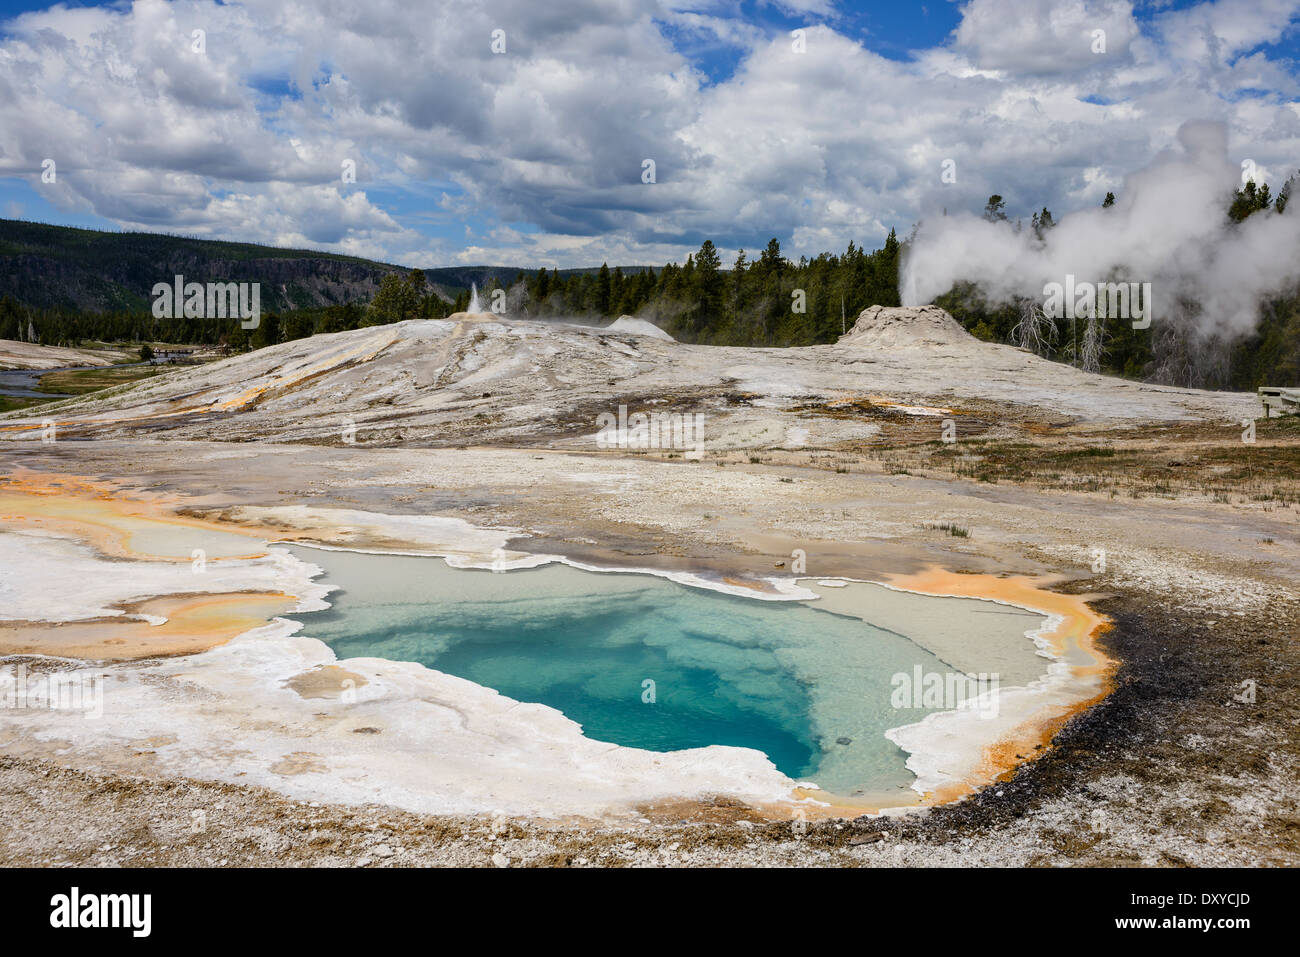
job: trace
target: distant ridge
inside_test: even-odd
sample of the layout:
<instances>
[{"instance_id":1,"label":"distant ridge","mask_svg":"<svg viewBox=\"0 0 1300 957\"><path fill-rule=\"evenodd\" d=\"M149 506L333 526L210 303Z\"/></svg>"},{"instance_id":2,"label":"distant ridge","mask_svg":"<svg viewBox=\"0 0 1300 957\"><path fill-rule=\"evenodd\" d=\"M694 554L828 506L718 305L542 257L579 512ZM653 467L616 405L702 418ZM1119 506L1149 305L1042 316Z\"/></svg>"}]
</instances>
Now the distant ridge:
<instances>
[{"instance_id":1,"label":"distant ridge","mask_svg":"<svg viewBox=\"0 0 1300 957\"><path fill-rule=\"evenodd\" d=\"M149 310L153 285L180 274L193 281L260 281L262 310L281 311L372 297L385 274L406 272L399 267L335 254L182 237L151 233L108 232L0 219L0 293L28 306L69 308L89 312Z\"/></svg>"},{"instance_id":2,"label":"distant ridge","mask_svg":"<svg viewBox=\"0 0 1300 957\"><path fill-rule=\"evenodd\" d=\"M385 275L408 273L411 268L326 252L185 237L159 233L101 231L0 218L0 298L8 297L28 307L72 309L85 312L146 311L151 307L153 284L172 280L177 273L197 282L261 282L261 309L276 312L372 299ZM449 303L473 282L484 288L493 278L507 285L519 274L536 270L497 266L457 266L424 270L432 291ZM559 271L563 274L596 272L598 267Z\"/></svg>"}]
</instances>

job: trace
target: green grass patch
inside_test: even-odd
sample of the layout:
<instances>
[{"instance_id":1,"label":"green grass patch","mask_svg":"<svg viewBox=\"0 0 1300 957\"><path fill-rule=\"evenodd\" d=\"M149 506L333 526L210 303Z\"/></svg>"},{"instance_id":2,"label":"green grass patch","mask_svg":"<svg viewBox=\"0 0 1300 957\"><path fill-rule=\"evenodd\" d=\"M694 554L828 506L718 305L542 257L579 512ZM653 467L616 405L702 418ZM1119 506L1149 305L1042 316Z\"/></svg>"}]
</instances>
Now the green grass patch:
<instances>
[{"instance_id":1,"label":"green grass patch","mask_svg":"<svg viewBox=\"0 0 1300 957\"><path fill-rule=\"evenodd\" d=\"M0 396L0 414L26 409L52 401L52 399L31 397L18 397Z\"/></svg>"},{"instance_id":2,"label":"green grass patch","mask_svg":"<svg viewBox=\"0 0 1300 957\"><path fill-rule=\"evenodd\" d=\"M165 366L129 365L74 371L58 371L42 376L36 390L54 395L80 395L138 381L171 370Z\"/></svg>"},{"instance_id":3,"label":"green grass patch","mask_svg":"<svg viewBox=\"0 0 1300 957\"><path fill-rule=\"evenodd\" d=\"M924 527L931 529L946 532L953 537L968 538L970 534L967 528L951 523L936 523L932 524L928 524Z\"/></svg>"},{"instance_id":4,"label":"green grass patch","mask_svg":"<svg viewBox=\"0 0 1300 957\"><path fill-rule=\"evenodd\" d=\"M1113 447L1097 446L1083 448L1070 450L1060 454L1065 458L1093 458L1097 457L1108 458L1116 455L1116 451Z\"/></svg>"}]
</instances>

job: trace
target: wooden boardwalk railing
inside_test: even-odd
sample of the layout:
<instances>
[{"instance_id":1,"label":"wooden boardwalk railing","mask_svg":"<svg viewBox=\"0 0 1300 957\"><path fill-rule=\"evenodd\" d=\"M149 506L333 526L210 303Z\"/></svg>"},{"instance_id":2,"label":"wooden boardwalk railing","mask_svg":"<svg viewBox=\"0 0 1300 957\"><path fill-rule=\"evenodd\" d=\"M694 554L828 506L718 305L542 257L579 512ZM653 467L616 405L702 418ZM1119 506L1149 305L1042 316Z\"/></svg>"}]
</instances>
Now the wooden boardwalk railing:
<instances>
[{"instance_id":1,"label":"wooden boardwalk railing","mask_svg":"<svg viewBox=\"0 0 1300 957\"><path fill-rule=\"evenodd\" d=\"M1259 396L1264 409L1265 418L1269 417L1273 409L1277 409L1280 414L1300 414L1300 388L1268 387L1259 387Z\"/></svg>"}]
</instances>

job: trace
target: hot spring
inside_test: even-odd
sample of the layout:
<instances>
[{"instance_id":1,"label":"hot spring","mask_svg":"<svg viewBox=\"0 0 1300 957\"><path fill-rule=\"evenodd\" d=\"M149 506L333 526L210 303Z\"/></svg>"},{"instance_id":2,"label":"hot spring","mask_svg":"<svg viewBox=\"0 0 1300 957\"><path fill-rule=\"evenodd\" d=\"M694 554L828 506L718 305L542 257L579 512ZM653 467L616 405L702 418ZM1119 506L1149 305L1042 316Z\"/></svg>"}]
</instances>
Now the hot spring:
<instances>
[{"instance_id":1,"label":"hot spring","mask_svg":"<svg viewBox=\"0 0 1300 957\"><path fill-rule=\"evenodd\" d=\"M294 614L304 633L328 643L340 658L369 657L415 662L495 690L515 700L549 705L581 725L588 739L662 752L716 745L757 749L785 774L845 797L901 802L914 777L905 765L907 756L884 732L962 703L920 695L916 679L969 674L994 675L1002 689L1041 678L1048 664L1026 633L1041 625L1044 616L991 601L923 596L865 583L801 582L822 597L809 601L763 601L680 584L644 573L590 572L559 564L502 573L451 568L441 559L324 551L293 546L296 556L326 569L321 582L335 586L327 611ZM957 693L970 699L987 687L972 682Z\"/></svg>"}]
</instances>

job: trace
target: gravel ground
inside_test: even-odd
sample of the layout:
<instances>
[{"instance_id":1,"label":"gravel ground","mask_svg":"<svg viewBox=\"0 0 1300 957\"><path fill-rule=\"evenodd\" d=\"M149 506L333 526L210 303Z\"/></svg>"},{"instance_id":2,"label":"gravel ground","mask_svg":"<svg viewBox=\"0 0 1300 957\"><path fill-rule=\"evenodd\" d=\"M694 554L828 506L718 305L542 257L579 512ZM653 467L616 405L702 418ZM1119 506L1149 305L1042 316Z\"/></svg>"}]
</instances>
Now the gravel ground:
<instances>
[{"instance_id":1,"label":"gravel ground","mask_svg":"<svg viewBox=\"0 0 1300 957\"><path fill-rule=\"evenodd\" d=\"M460 448L423 448L392 435L372 444L280 444L260 433L269 410L214 418L224 442L202 441L200 419L178 419L186 437L149 438L155 425L115 426L86 441L16 442L0 451L0 474L32 469L113 480L127 489L179 496L203 517L236 519L238 507L302 504L463 518L478 525L522 529L511 547L611 565L692 569L743 578L769 575L797 549L807 552L808 575L870 578L936 563L957 571L1057 574L1063 589L1089 594L1114 623L1101 643L1121 663L1112 695L1062 726L1048 747L1009 776L961 802L901 818L813 823L769 823L725 799L643 808L631 818L603 821L426 817L386 807L313 806L256 788L66 766L55 756L0 757L0 861L12 864L315 864L327 866L711 865L1294 865L1300 862L1300 771L1295 734L1300 713L1300 538L1300 430L1261 421L1257 444L1244 445L1229 419L1244 406L1241 398L1156 389L1158 401L1199 421L1100 423L1052 413L1050 380L1033 369L1034 410L1015 398L999 405L993 378L955 413L961 443L945 461L929 420L871 403L832 408L823 394L812 411L744 407L735 420L780 437L814 417L811 439L796 448L780 440L742 450L713 449L698 463L662 453L565 451L570 414L534 423L524 447L500 447L503 430L452 429ZM816 377L823 353L773 357L763 376L788 368ZM645 344L625 371L643 377L650 354L673 346ZM1128 384L1102 404L1113 416L1130 407ZM425 405L409 413L429 424L450 411ZM1064 374L1074 398L1098 387ZM881 368L896 379L909 365L896 357ZM934 526L954 523L969 533L958 538ZM276 434L312 428L296 417ZM894 398L935 397L918 386ZM467 375L463 350L455 361L456 376ZM485 408L506 401L492 387ZM689 387L710 388L698 369Z\"/></svg>"},{"instance_id":2,"label":"gravel ground","mask_svg":"<svg viewBox=\"0 0 1300 957\"><path fill-rule=\"evenodd\" d=\"M614 823L424 817L382 807L310 806L264 790L204 782L96 773L10 756L0 766L0 855L6 863L419 865L667 865L824 864L828 865L1295 864L1300 856L1300 811L1297 807L1297 603L1280 570L1292 561L1294 532L1277 530L1272 560L1260 562L1254 533L1242 535L1243 525L1262 520L1224 507L1184 506L1176 502L1114 504L1087 496L1017 490L1012 508L998 500L1008 491L954 481L944 512L972 522L972 538L954 543L876 540L855 525L857 544L825 553L826 575L939 557L952 567L1076 570L1071 590L1112 594L1096 605L1117 623L1102 642L1122 663L1113 695L1063 728L1050 749L1006 780L965 801L912 818L800 825L764 823L728 802L644 809L645 819ZM932 479L839 474L782 466L811 486L785 505L750 499L768 548L785 547L818 515L874 488L868 526L916 525L918 506L934 515ZM649 485L681 505L626 518L638 492L607 506L589 498L586 528L603 518L622 532L603 539L602 554L640 563L660 553L651 542L678 539L695 507L717 508L720 495L748 496L769 466L721 468L722 490L650 476ZM123 475L128 460L155 485L172 486L177 470L202 469L201 453L226 451L218 445L189 448L181 464L173 447L110 447L78 450L79 463ZM386 468L368 470L367 503L379 487L390 504L411 491L410 469L429 481L444 467L471 483L483 477L465 466L482 452L420 452L389 457ZM729 526L678 543L682 551L711 555L721 571L763 567L764 557L738 548ZM569 489L557 478L548 495L530 496L529 511L546 528L571 534L577 517ZM282 449L264 451L278 466L243 470L266 488L310 465ZM1105 574L1077 574L1098 539L1112 549ZM637 471L687 475L677 463L643 462ZM489 453L484 470L509 472L511 452L504 461ZM612 460L582 463L583 469L620 469ZM573 471L574 462L557 455L556 473ZM1186 511L1177 526L1164 518L1169 509ZM1243 703L1245 682L1255 683L1255 701ZM243 489L216 497L249 501ZM546 486L545 474L516 479Z\"/></svg>"}]
</instances>

